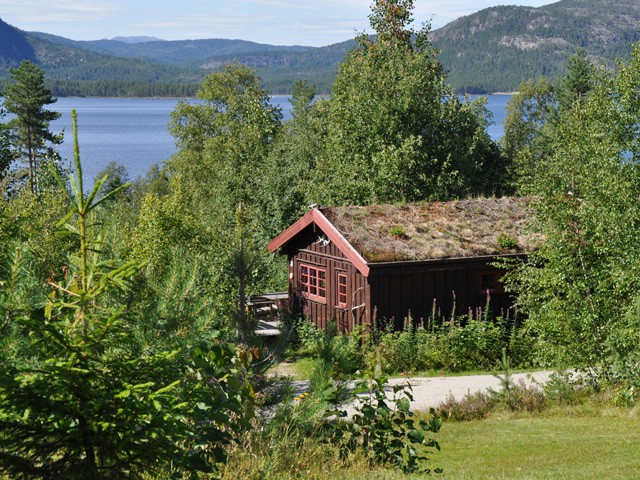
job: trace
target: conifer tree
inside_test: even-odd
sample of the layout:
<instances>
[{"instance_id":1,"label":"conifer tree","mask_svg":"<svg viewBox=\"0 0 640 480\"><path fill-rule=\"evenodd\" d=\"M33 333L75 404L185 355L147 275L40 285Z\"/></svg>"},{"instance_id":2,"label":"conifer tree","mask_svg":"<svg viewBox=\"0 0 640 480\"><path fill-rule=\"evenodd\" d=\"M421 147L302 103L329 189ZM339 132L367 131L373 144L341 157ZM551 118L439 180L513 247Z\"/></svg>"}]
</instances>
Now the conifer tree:
<instances>
[{"instance_id":1,"label":"conifer tree","mask_svg":"<svg viewBox=\"0 0 640 480\"><path fill-rule=\"evenodd\" d=\"M29 185L32 192L38 192L38 177L41 164L48 159L54 159L56 154L51 147L62 142L60 136L53 133L49 130L50 122L59 118L61 114L44 108L56 102L50 91L44 85L44 72L36 65L28 61L23 61L17 69L10 69L10 80L4 91L4 109L16 116L6 124L10 134L10 142L16 159L24 161L28 168Z\"/></svg>"}]
</instances>

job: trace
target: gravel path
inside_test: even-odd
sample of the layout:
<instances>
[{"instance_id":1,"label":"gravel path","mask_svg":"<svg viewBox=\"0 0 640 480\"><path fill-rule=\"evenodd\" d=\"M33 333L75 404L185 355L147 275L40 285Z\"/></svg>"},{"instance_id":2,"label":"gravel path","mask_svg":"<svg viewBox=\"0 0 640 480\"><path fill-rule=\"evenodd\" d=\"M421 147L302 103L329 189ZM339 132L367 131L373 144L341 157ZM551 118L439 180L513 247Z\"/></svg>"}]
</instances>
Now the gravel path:
<instances>
[{"instance_id":1,"label":"gravel path","mask_svg":"<svg viewBox=\"0 0 640 480\"><path fill-rule=\"evenodd\" d=\"M474 393L480 391L485 391L490 388L500 389L500 380L491 374L487 375L477 375L450 377L417 377L395 378L390 379L386 390L389 398L393 395L393 386L408 383L411 387L414 400L411 404L412 411L427 411L431 408L437 407L451 395L456 399L461 399L468 393ZM514 383L524 382L525 385L544 384L549 378L553 371L540 371L536 372L512 374ZM296 394L306 391L308 387L308 381L293 381Z\"/></svg>"},{"instance_id":2,"label":"gravel path","mask_svg":"<svg viewBox=\"0 0 640 480\"><path fill-rule=\"evenodd\" d=\"M411 405L413 411L423 411L440 405L450 395L457 399L463 398L465 394L488 390L490 387L497 390L501 387L499 379L492 375L474 375L470 376L448 377L414 377L389 379L389 386L410 383L414 400ZM545 383L553 372L549 371L538 371L540 372L513 374L512 377L515 383L522 381L528 386L536 383L541 384ZM389 394L393 390L389 388Z\"/></svg>"}]
</instances>

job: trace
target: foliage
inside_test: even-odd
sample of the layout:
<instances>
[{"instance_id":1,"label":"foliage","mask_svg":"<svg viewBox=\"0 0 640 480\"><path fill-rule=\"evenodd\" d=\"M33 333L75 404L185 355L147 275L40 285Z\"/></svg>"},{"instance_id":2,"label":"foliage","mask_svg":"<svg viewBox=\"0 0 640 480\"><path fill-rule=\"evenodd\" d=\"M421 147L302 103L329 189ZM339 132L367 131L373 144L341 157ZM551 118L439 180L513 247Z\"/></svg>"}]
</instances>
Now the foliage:
<instances>
[{"instance_id":1,"label":"foliage","mask_svg":"<svg viewBox=\"0 0 640 480\"><path fill-rule=\"evenodd\" d=\"M252 390L246 381L245 364L251 361L251 355L237 355L235 346L214 340L216 335L201 336L197 343L176 344L174 335L180 335L181 326L163 325L168 341L141 342L134 316L122 301L123 295L131 294L131 281L142 266L132 261L120 261L105 254L99 228L93 220L97 210L126 186L121 187L98 199L98 193L107 180L106 175L98 180L88 195L84 196L73 111L77 177L71 180L73 192L68 194L71 210L61 222L71 234L77 237L77 251L71 253L65 278L47 281L48 298L44 301L19 308L24 297L19 288L20 250L16 250L14 265L2 278L0 294L3 302L2 345L3 368L0 374L0 472L19 478L140 478L142 474L158 474L170 467L178 472L214 471L216 462L224 460L223 446L232 440L250 413Z\"/></svg>"},{"instance_id":2,"label":"foliage","mask_svg":"<svg viewBox=\"0 0 640 480\"><path fill-rule=\"evenodd\" d=\"M374 41L362 34L357 40L357 45L340 65L330 100L321 101L318 107L326 123L324 152L317 161L314 179L316 197L309 201L333 205L405 202L427 199L448 199L474 193L501 193L504 166L498 150L484 130L489 121L483 104L459 99L445 83L445 74L427 37L428 27L416 32L408 28L413 2L397 1L374 2L370 21L378 34Z\"/></svg>"},{"instance_id":3,"label":"foliage","mask_svg":"<svg viewBox=\"0 0 640 480\"><path fill-rule=\"evenodd\" d=\"M640 192L638 132L640 109L638 102L640 46L636 45L629 63L621 64L617 73L600 78L585 100L573 103L572 109L561 113L549 136L551 154L541 158L532 182L533 189L540 196L535 208L535 229L546 238L540 249L531 256L528 262L519 266L507 282L518 294L518 303L529 317L529 325L537 334L541 350L549 360L566 365L590 367L604 377L610 376L615 365L623 365L634 351L639 329L637 316L628 314L638 290L639 243L636 234L640 220L637 199Z\"/></svg>"},{"instance_id":4,"label":"foliage","mask_svg":"<svg viewBox=\"0 0 640 480\"><path fill-rule=\"evenodd\" d=\"M292 87L291 108L292 119L285 123L281 133L276 140L265 163L259 191L256 192L260 202L259 208L265 218L261 220L263 227L270 238L274 237L305 213L312 199L310 192L313 188L313 173L324 148L323 134L326 122L318 108L315 86L304 82L298 82Z\"/></svg>"},{"instance_id":5,"label":"foliage","mask_svg":"<svg viewBox=\"0 0 640 480\"><path fill-rule=\"evenodd\" d=\"M596 81L595 67L587 57L584 50L579 50L567 59L565 74L560 78L555 86L543 77L533 80L524 80L507 105L507 114L504 125L504 135L500 141L504 153L511 167L511 180L521 194L536 194L532 179L538 174L537 170L540 163L554 153L550 138L562 115L570 110L575 102L583 102Z\"/></svg>"},{"instance_id":6,"label":"foliage","mask_svg":"<svg viewBox=\"0 0 640 480\"><path fill-rule=\"evenodd\" d=\"M588 93L592 89L595 79L595 66L588 57L585 49L578 49L575 54L568 58L566 64L566 72L564 76L559 79L554 95L558 103L557 107L559 111L566 111L570 110L575 102L580 102L584 101Z\"/></svg>"},{"instance_id":7,"label":"foliage","mask_svg":"<svg viewBox=\"0 0 640 480\"><path fill-rule=\"evenodd\" d=\"M245 435L240 443L229 447L229 460L221 469L221 477L225 479L248 478L254 479L283 478L297 478L313 469L326 472L327 468L338 469L343 468L337 453L330 445L322 445L321 440L325 435L321 418L327 404L315 395L301 395L293 399L289 396L276 406L268 416L256 418L252 429Z\"/></svg>"},{"instance_id":8,"label":"foliage","mask_svg":"<svg viewBox=\"0 0 640 480\"><path fill-rule=\"evenodd\" d=\"M520 248L516 238L504 233L498 235L496 242L499 248L505 250L513 250Z\"/></svg>"},{"instance_id":9,"label":"foliage","mask_svg":"<svg viewBox=\"0 0 640 480\"><path fill-rule=\"evenodd\" d=\"M528 387L522 381L519 385L513 380L509 358L504 348L502 352L502 357L497 364L502 373L496 373L494 376L499 380L500 388L496 390L492 388L488 389L487 394L490 400L494 403L502 404L512 411L520 410L533 411L540 411L544 406L545 399L541 390L535 387Z\"/></svg>"},{"instance_id":10,"label":"foliage","mask_svg":"<svg viewBox=\"0 0 640 480\"><path fill-rule=\"evenodd\" d=\"M513 95L507 106L507 113L504 124L504 134L500 141L503 153L509 159L511 167L510 179L523 193L527 193L538 162L547 152L544 133L544 129L550 119L554 114L555 109L554 104L553 87L544 77L535 81L531 80L523 81L518 88L518 92Z\"/></svg>"},{"instance_id":11,"label":"foliage","mask_svg":"<svg viewBox=\"0 0 640 480\"><path fill-rule=\"evenodd\" d=\"M3 201L2 215L4 219L0 224L0 231L4 231L8 238L25 244L25 249L30 252L35 273L40 278L58 278L64 274L67 252L77 246L77 238L66 234L61 234L56 224L68 211L70 207L68 198L59 186L44 189L37 193L32 193L29 188L24 188L14 193L7 199Z\"/></svg>"},{"instance_id":12,"label":"foliage","mask_svg":"<svg viewBox=\"0 0 640 480\"><path fill-rule=\"evenodd\" d=\"M127 194L126 189L122 190L121 186L130 183L129 175L125 166L114 161L112 161L94 177L94 183L105 176L107 176L107 180L103 185L100 194L102 195L106 195L117 189L121 190L123 194Z\"/></svg>"},{"instance_id":13,"label":"foliage","mask_svg":"<svg viewBox=\"0 0 640 480\"><path fill-rule=\"evenodd\" d=\"M242 304L246 295L275 282L270 278L282 279L281 262L268 255L264 248L267 238L265 234L267 217L259 214L262 178L260 172L281 130L281 112L270 104L268 95L262 88L253 71L240 65L232 65L207 77L198 94L201 103L179 103L172 115L171 129L180 150L168 163L171 194L163 203L175 206L166 210L167 221L180 226L186 217L195 226L194 237L203 240L196 245L211 253L212 260L210 267L212 277L216 279L215 292L221 311L228 317L235 317L237 324L244 313ZM242 334L243 341L248 341L246 334ZM249 327L241 327L241 331L248 331ZM188 215L176 215L180 211Z\"/></svg>"},{"instance_id":14,"label":"foliage","mask_svg":"<svg viewBox=\"0 0 640 480\"><path fill-rule=\"evenodd\" d=\"M36 64L24 60L17 69L10 69L11 76L8 84L3 91L4 98L3 105L7 112L16 116L6 124L15 158L26 163L28 170L29 185L31 192L35 193L41 189L42 171L46 171L46 166L49 162L55 167L57 156L52 147L60 143L62 139L60 135L56 135L49 131L49 123L58 118L61 114L44 108L56 101L44 84L44 72Z\"/></svg>"},{"instance_id":15,"label":"foliage","mask_svg":"<svg viewBox=\"0 0 640 480\"><path fill-rule=\"evenodd\" d=\"M455 421L468 421L485 419L495 410L495 402L484 392L478 391L473 393L469 392L464 395L461 399L457 399L451 394L438 406L437 410L443 419Z\"/></svg>"},{"instance_id":16,"label":"foliage","mask_svg":"<svg viewBox=\"0 0 640 480\"><path fill-rule=\"evenodd\" d=\"M362 344L367 337L360 326L347 334L338 332L335 322L329 322L326 329L320 329L306 320L302 319L295 325L301 348L308 354L323 361L328 367L347 374L355 372L365 366L367 346Z\"/></svg>"},{"instance_id":17,"label":"foliage","mask_svg":"<svg viewBox=\"0 0 640 480\"><path fill-rule=\"evenodd\" d=\"M416 421L410 409L410 403L413 399L409 386L399 385L393 387L393 397L389 399L385 391L386 379L379 373L371 372L356 383L354 394L362 394L356 398L355 412L348 421L336 420L330 424L330 440L337 444L343 457L361 450L371 465L384 464L392 464L406 473L413 472L428 473L432 470L423 465L428 459L427 454L431 448L440 449L438 442L428 437L428 433L438 433L442 420L435 414L428 420ZM325 415L330 416L347 417L346 410L330 410ZM442 472L439 468L434 472Z\"/></svg>"},{"instance_id":18,"label":"foliage","mask_svg":"<svg viewBox=\"0 0 640 480\"><path fill-rule=\"evenodd\" d=\"M372 330L355 329L352 333L338 333L331 322L326 329L319 329L304 320L299 323L297 329L302 352L321 359L336 370L348 374L362 369L372 362L378 362L385 373L420 372L434 370L461 371L490 370L496 366L501 357L501 353L505 348L515 366L524 367L536 364L535 340L519 321L505 316L493 320L485 316L464 317L440 323L434 322L416 325L408 317L402 330L394 331L392 322L386 328L382 325Z\"/></svg>"}]
</instances>

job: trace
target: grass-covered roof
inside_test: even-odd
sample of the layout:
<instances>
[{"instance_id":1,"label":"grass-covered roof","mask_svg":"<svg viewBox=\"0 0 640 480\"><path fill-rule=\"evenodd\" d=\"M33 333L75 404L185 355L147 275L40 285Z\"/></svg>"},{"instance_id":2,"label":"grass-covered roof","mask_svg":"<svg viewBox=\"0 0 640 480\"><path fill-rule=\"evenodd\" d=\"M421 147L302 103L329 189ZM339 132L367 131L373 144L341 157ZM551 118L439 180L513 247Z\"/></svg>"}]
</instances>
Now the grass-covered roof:
<instances>
[{"instance_id":1,"label":"grass-covered roof","mask_svg":"<svg viewBox=\"0 0 640 480\"><path fill-rule=\"evenodd\" d=\"M535 249L539 239L524 230L529 215L531 199L507 197L502 198L482 198L445 202L420 203L397 205L352 206L325 208L321 211L344 237L369 263L468 257L525 252Z\"/></svg>"}]
</instances>

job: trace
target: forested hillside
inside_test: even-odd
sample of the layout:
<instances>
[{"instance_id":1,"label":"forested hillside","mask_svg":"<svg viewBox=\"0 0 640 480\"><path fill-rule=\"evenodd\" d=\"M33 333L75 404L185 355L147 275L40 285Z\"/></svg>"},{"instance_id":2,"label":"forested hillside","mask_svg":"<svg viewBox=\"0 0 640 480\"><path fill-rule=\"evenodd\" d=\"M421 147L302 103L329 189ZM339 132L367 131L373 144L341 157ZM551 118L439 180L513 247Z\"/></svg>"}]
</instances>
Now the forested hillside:
<instances>
[{"instance_id":1,"label":"forested hillside","mask_svg":"<svg viewBox=\"0 0 640 480\"><path fill-rule=\"evenodd\" d=\"M23 33L0 19L0 45L2 46L0 50L0 76L4 75L9 67L16 66L23 60L36 61L36 56L34 50L27 41Z\"/></svg>"},{"instance_id":2,"label":"forested hillside","mask_svg":"<svg viewBox=\"0 0 640 480\"><path fill-rule=\"evenodd\" d=\"M522 80L545 76L555 81L563 72L566 59L579 48L584 48L593 62L602 65L612 65L617 57L628 57L631 43L640 39L640 3L635 0L564 0L539 8L504 6L485 9L472 15L460 18L433 32L430 37L436 47L441 50L440 59L449 72L449 80L456 89L472 93L477 92L514 91Z\"/></svg>"},{"instance_id":3,"label":"forested hillside","mask_svg":"<svg viewBox=\"0 0 640 480\"><path fill-rule=\"evenodd\" d=\"M6 39L0 52L0 76L19 59L36 59L45 70L49 79L57 80L52 86L56 94L125 95L159 95L183 92L194 95L196 85L209 73L231 63L241 63L257 70L265 87L272 93L289 93L294 83L300 79L315 83L319 92L328 93L331 89L340 62L355 44L351 40L323 47L295 46L277 46L239 40L209 39L174 41L155 40L130 42L122 39L79 41L39 32L22 32L6 24L0 24L0 36ZM563 0L543 7L500 6L486 9L454 21L430 34L429 38L440 52L439 59L449 73L448 80L457 92L480 93L516 90L522 80L544 76L553 81L561 76L567 58L579 48L585 49L594 64L612 66L618 57L628 58L631 43L640 39L640 3L635 0ZM130 87L135 82L144 83L147 87Z\"/></svg>"}]
</instances>

